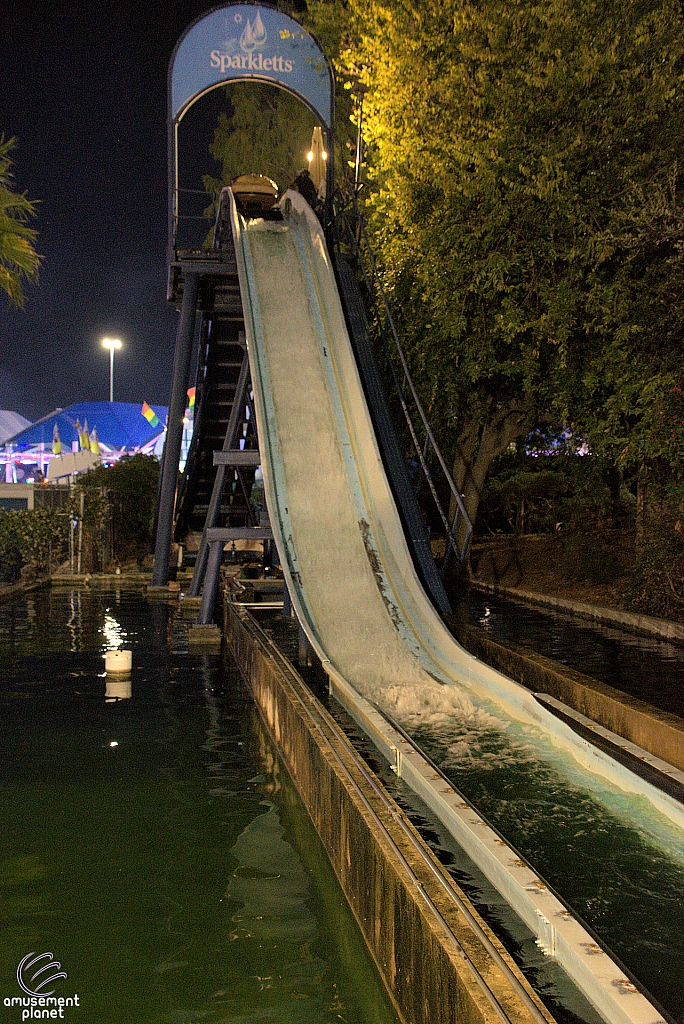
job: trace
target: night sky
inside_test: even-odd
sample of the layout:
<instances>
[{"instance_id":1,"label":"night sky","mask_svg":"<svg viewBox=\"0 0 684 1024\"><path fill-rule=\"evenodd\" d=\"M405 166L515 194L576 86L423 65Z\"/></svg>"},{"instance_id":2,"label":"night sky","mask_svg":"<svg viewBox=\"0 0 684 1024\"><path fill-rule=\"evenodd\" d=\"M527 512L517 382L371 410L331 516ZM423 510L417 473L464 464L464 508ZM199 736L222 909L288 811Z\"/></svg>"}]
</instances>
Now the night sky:
<instances>
[{"instance_id":1,"label":"night sky","mask_svg":"<svg viewBox=\"0 0 684 1024\"><path fill-rule=\"evenodd\" d=\"M161 4L130 0L124 2L33 0L3 4L0 16L0 132L18 139L14 168L16 189L39 201L37 249L44 257L39 286L30 286L24 311L11 310L4 296L0 298L0 408L15 410L32 419L80 400L107 400L109 384L109 358L100 341L106 334L119 336L126 347L115 357L115 400L155 404L168 403L177 312L166 304L166 87L168 62L176 40L190 22L218 3L168 0ZM181 184L201 189L201 173L218 171L208 151L217 112L226 103L223 90L215 90L188 114L183 139L188 160Z\"/></svg>"}]
</instances>

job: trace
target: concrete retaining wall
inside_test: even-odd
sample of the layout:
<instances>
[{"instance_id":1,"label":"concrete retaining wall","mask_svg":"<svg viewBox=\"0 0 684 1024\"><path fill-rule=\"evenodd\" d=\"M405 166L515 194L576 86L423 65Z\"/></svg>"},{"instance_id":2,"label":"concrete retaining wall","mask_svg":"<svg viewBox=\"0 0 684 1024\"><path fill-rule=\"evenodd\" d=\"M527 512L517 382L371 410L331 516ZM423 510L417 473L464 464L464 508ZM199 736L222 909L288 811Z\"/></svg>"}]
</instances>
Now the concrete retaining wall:
<instances>
[{"instance_id":1,"label":"concrete retaining wall","mask_svg":"<svg viewBox=\"0 0 684 1024\"><path fill-rule=\"evenodd\" d=\"M630 741L679 769L684 771L684 721L676 716L660 710L638 699L533 652L522 650L509 643L495 642L474 629L456 625L454 629L459 640L468 651L489 665L533 691L546 693L620 736Z\"/></svg>"},{"instance_id":2,"label":"concrete retaining wall","mask_svg":"<svg viewBox=\"0 0 684 1024\"><path fill-rule=\"evenodd\" d=\"M401 812L354 753L345 737L247 612L226 603L224 634L309 812L374 959L403 1019L410 1024L501 1024L502 1019L513 1024L549 1022L553 1020L484 922L449 878Z\"/></svg>"}]
</instances>

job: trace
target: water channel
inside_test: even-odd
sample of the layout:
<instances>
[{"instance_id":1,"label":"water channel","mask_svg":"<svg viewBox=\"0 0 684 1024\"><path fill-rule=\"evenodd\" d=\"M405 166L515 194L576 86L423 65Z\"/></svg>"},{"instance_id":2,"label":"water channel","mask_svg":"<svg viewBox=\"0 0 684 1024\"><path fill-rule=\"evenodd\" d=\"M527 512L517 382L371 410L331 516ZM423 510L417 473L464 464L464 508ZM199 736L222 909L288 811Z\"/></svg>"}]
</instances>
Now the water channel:
<instances>
[{"instance_id":1,"label":"water channel","mask_svg":"<svg viewBox=\"0 0 684 1024\"><path fill-rule=\"evenodd\" d=\"M461 607L461 614L493 640L506 640L568 666L655 706L684 718L684 646L656 637L640 636L618 628L591 622L551 608L533 607L471 588Z\"/></svg>"},{"instance_id":2,"label":"water channel","mask_svg":"<svg viewBox=\"0 0 684 1024\"><path fill-rule=\"evenodd\" d=\"M213 656L190 656L164 605L151 603L137 590L44 590L17 604L0 607L0 910L0 1010L3 1022L21 1021L23 1010L4 1001L24 997L16 978L17 965L29 953L50 952L69 977L54 981L55 996L78 997L78 1006L66 1006L63 1019L84 1024L340 1024L396 1024L396 1019L312 826L238 676ZM120 644L134 651L130 698L107 700L102 652Z\"/></svg>"},{"instance_id":3,"label":"water channel","mask_svg":"<svg viewBox=\"0 0 684 1024\"><path fill-rule=\"evenodd\" d=\"M457 687L436 686L421 693L400 691L398 687L371 696L398 721L452 782L526 859L675 1020L684 1020L684 835L644 798L624 793L604 779L587 771L536 728L507 718L500 708ZM494 896L494 918L501 917L501 932L509 931L509 947L553 1008L564 1020L587 1013L559 979L545 974L526 941L515 937L515 924L506 923ZM451 858L457 879L481 905L493 900L475 869L449 847L443 836L434 840L447 864ZM273 619L268 628L277 635L284 629ZM440 829L424 815L435 835Z\"/></svg>"},{"instance_id":4,"label":"water channel","mask_svg":"<svg viewBox=\"0 0 684 1024\"><path fill-rule=\"evenodd\" d=\"M21 995L15 974L26 953L50 950L68 974L63 994L79 994L80 1006L66 1009L65 1019L90 1024L178 1024L199 1020L217 1024L396 1021L320 845L237 674L213 657L191 655L165 604L150 604L137 590L45 590L16 605L0 607L0 901L0 999ZM540 760L539 738L515 724L503 727L495 708L415 706L408 700L396 710L427 752L617 954L676 1020L684 1019L684 840L640 802L586 776L549 746ZM427 813L424 818L434 848L500 931L510 931L520 959L561 1020L594 1019L525 934L517 933L504 908ZM135 652L130 698L107 701L102 652L121 643ZM7 1021L22 1020L20 1007L1 1007ZM398 788L395 794L409 806L410 798Z\"/></svg>"}]
</instances>

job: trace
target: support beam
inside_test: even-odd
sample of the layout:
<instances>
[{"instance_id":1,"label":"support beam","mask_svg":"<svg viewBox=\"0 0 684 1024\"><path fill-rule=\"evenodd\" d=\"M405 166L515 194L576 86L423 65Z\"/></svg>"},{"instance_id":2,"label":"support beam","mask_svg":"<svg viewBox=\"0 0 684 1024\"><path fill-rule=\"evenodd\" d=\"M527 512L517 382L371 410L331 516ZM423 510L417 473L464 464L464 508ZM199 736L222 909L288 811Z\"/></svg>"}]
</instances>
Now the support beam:
<instances>
[{"instance_id":1,"label":"support beam","mask_svg":"<svg viewBox=\"0 0 684 1024\"><path fill-rule=\"evenodd\" d=\"M214 541L209 544L209 552L200 609L197 621L198 626L211 624L212 619L221 563L224 549L224 541L220 541Z\"/></svg>"},{"instance_id":2,"label":"support beam","mask_svg":"<svg viewBox=\"0 0 684 1024\"><path fill-rule=\"evenodd\" d=\"M301 623L297 619L298 631L298 660L297 662L299 667L308 667L312 664L311 655L311 646Z\"/></svg>"},{"instance_id":3,"label":"support beam","mask_svg":"<svg viewBox=\"0 0 684 1024\"><path fill-rule=\"evenodd\" d=\"M220 540L226 543L236 540L271 540L273 536L270 526L266 527L220 527L212 528L207 530L207 539L210 544Z\"/></svg>"},{"instance_id":4,"label":"support beam","mask_svg":"<svg viewBox=\"0 0 684 1024\"><path fill-rule=\"evenodd\" d=\"M222 465L217 470L214 482L205 524L197 554L191 583L186 593L190 597L199 597L205 574L209 552L209 547L206 534L208 525L213 527L217 521L221 498L223 491L227 466Z\"/></svg>"},{"instance_id":5,"label":"support beam","mask_svg":"<svg viewBox=\"0 0 684 1024\"><path fill-rule=\"evenodd\" d=\"M172 537L175 503L181 448L187 386L194 333L199 277L197 273L188 273L185 279L182 305L175 350L171 399L169 407L162 476L159 492L159 507L152 584L154 588L168 585L170 548Z\"/></svg>"},{"instance_id":6,"label":"support beam","mask_svg":"<svg viewBox=\"0 0 684 1024\"><path fill-rule=\"evenodd\" d=\"M250 467L257 468L261 463L260 451L246 450L237 450L227 451L215 451L213 454L213 466L220 466L243 467Z\"/></svg>"}]
</instances>

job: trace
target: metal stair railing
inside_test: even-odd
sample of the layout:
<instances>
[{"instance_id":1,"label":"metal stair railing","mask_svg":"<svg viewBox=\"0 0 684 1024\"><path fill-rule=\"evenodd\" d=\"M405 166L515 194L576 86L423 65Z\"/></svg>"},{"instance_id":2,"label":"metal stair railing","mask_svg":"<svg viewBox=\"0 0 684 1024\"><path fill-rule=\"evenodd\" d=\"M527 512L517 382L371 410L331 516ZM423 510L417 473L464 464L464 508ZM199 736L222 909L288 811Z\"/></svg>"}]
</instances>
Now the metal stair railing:
<instances>
[{"instance_id":1,"label":"metal stair railing","mask_svg":"<svg viewBox=\"0 0 684 1024\"><path fill-rule=\"evenodd\" d=\"M335 240L341 254L350 256L362 283L368 318L381 345L389 373L420 467L415 486L417 495L425 479L447 539L441 574L445 573L452 554L462 562L467 554L473 530L461 496L436 440L412 379L408 363L390 308L375 255L366 233L363 214L359 210L356 193L339 195L334 224ZM438 492L446 488L449 498L447 509ZM449 508L456 509L451 519Z\"/></svg>"}]
</instances>

